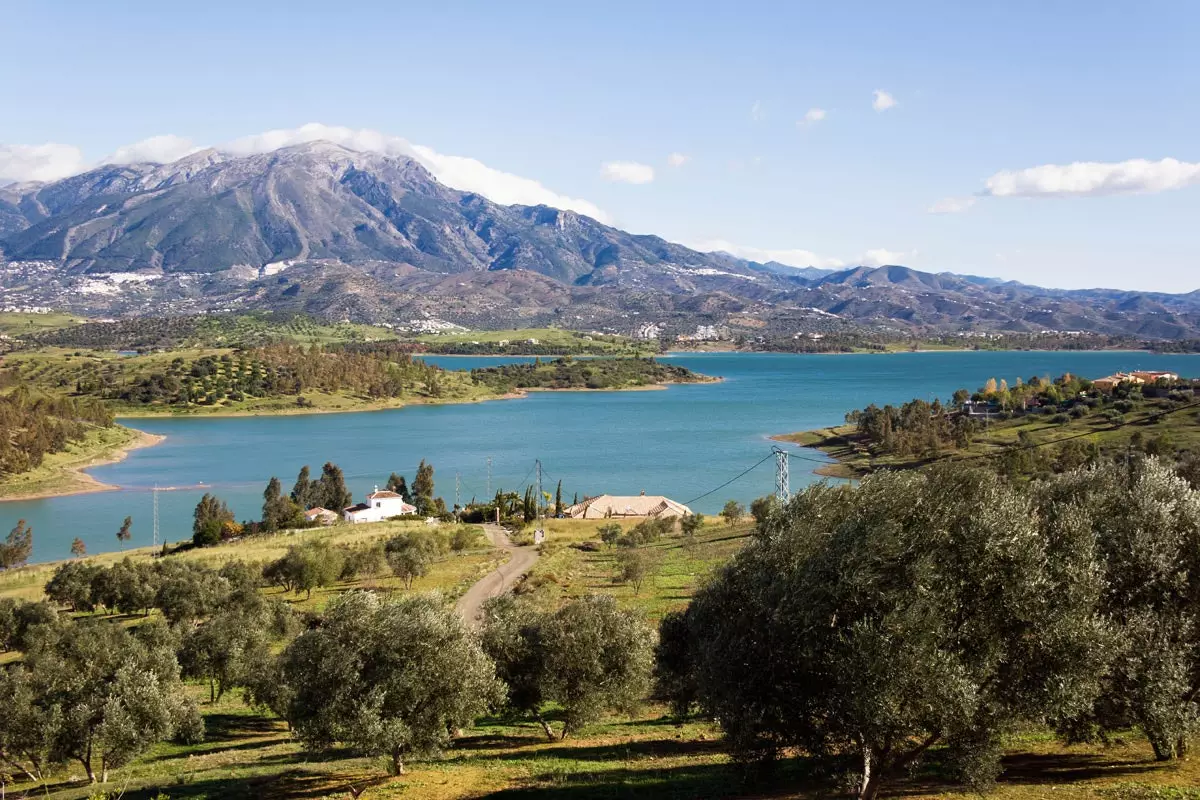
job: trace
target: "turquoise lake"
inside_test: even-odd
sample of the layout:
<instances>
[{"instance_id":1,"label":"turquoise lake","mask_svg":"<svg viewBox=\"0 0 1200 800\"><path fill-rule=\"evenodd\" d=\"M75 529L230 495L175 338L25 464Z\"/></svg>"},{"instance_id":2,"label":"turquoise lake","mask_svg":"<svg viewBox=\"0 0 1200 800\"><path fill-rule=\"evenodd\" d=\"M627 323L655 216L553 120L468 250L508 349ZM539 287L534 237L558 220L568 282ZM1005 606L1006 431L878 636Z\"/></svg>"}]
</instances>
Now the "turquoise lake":
<instances>
[{"instance_id":1,"label":"turquoise lake","mask_svg":"<svg viewBox=\"0 0 1200 800\"><path fill-rule=\"evenodd\" d=\"M169 542L190 538L192 509L206 490L228 502L240 520L259 517L265 483L276 474L288 491L304 463L317 472L327 460L341 465L356 500L395 471L412 478L422 457L435 466L436 492L454 504L456 471L460 474L462 502L487 496L487 457L492 459L491 489L523 490L540 458L547 492L561 479L566 500L592 494L663 494L686 503L723 483L770 454L769 436L839 423L848 410L869 404L949 397L956 388L978 389L987 379L1072 374L1095 378L1120 370L1163 369L1189 376L1200 374L1200 357L1106 352L949 352L877 355L699 354L671 356L670 361L726 380L719 384L673 386L661 391L532 393L528 398L462 405L422 406L379 412L270 417L131 420L133 427L168 437L161 445L132 452L125 461L89 470L94 477L121 490L30 501L0 503L0 536L23 518L34 527L34 561L67 558L71 541L78 535L92 554L119 549L115 534L126 514L134 517L132 547L151 544L153 486L171 489L158 492L161 537ZM768 461L733 484L692 504L695 511L712 514L731 498L746 502L774 491L773 461ZM427 359L451 370L528 359L445 357ZM793 459L790 478L793 491L812 481L817 464Z\"/></svg>"}]
</instances>

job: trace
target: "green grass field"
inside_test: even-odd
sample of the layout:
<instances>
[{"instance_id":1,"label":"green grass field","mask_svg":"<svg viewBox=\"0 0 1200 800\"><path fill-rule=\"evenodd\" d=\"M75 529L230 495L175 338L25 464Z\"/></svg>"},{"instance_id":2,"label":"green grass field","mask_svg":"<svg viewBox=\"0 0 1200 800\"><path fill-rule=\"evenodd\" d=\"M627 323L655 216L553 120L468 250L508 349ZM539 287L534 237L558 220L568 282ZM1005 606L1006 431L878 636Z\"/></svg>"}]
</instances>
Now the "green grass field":
<instances>
[{"instance_id":1,"label":"green grass field","mask_svg":"<svg viewBox=\"0 0 1200 800\"><path fill-rule=\"evenodd\" d=\"M86 321L82 318L63 313L55 312L42 314L15 312L0 312L0 333L15 337L24 334L65 328Z\"/></svg>"}]
</instances>

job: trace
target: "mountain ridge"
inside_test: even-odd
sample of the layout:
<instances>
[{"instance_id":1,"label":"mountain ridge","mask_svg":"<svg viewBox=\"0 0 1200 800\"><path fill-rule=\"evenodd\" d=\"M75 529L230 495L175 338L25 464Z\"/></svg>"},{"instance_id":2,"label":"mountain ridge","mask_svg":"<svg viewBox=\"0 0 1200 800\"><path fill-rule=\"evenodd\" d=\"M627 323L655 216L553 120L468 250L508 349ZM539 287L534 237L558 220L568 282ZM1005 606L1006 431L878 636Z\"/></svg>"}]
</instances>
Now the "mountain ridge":
<instances>
[{"instance_id":1,"label":"mountain ridge","mask_svg":"<svg viewBox=\"0 0 1200 800\"><path fill-rule=\"evenodd\" d=\"M703 253L652 235L633 235L581 214L546 206L506 206L441 184L413 158L355 151L329 142L312 142L244 157L205 149L170 164L109 165L57 182L0 186L0 305L51 305L102 313L146 313L151 305L173 314L235 308L295 309L326 316L347 315L363 321L388 321L407 315L453 317L471 325L501 325L534 319L572 325L632 325L637 318L702 323L754 320L761 327L786 317L805 329L808 310L819 323L834 315L848 323L912 330L1076 330L1169 339L1200 335L1200 290L1178 294L1099 289L1047 289L989 277L924 272L900 265L829 270L749 261L723 252Z\"/></svg>"}]
</instances>

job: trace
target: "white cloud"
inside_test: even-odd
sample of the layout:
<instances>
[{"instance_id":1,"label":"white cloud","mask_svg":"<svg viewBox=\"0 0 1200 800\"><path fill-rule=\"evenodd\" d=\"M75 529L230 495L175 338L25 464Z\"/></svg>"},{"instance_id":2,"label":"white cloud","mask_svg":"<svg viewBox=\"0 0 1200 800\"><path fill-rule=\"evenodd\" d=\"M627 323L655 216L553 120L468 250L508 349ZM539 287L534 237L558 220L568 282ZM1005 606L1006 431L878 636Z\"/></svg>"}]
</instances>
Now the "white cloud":
<instances>
[{"instance_id":1,"label":"white cloud","mask_svg":"<svg viewBox=\"0 0 1200 800\"><path fill-rule=\"evenodd\" d=\"M928 213L935 214L953 214L965 212L969 209L976 203L978 198L973 196L957 196L944 198L936 202L928 208Z\"/></svg>"},{"instance_id":2,"label":"white cloud","mask_svg":"<svg viewBox=\"0 0 1200 800\"><path fill-rule=\"evenodd\" d=\"M612 223L611 216L589 201L557 194L537 181L492 168L473 158L441 154L425 146L413 145L415 157L441 182L455 189L477 193L495 202L508 205L543 205L577 212L606 223Z\"/></svg>"},{"instance_id":3,"label":"white cloud","mask_svg":"<svg viewBox=\"0 0 1200 800\"><path fill-rule=\"evenodd\" d=\"M8 145L0 144L0 183L11 181L19 182L32 181L54 181L82 172L86 167L86 161L81 150L75 146L53 143L38 145Z\"/></svg>"},{"instance_id":4,"label":"white cloud","mask_svg":"<svg viewBox=\"0 0 1200 800\"><path fill-rule=\"evenodd\" d=\"M916 252L891 251L883 248L873 248L866 251L858 261L862 266L875 267L889 265L896 265L915 256Z\"/></svg>"},{"instance_id":5,"label":"white cloud","mask_svg":"<svg viewBox=\"0 0 1200 800\"><path fill-rule=\"evenodd\" d=\"M353 150L414 158L443 183L455 189L477 193L501 204L543 205L575 211L609 224L611 217L593 203L557 193L537 181L490 167L475 159L443 154L431 148L413 144L403 138L372 130L310 123L293 129L279 129L240 138L217 147L223 152L240 156L269 152L286 146L325 140ZM0 181L55 180L80 173L97 165L86 160L79 148L58 144L35 145L0 145ZM187 138L163 134L120 148L99 163L130 163L142 160L168 163L199 149Z\"/></svg>"},{"instance_id":6,"label":"white cloud","mask_svg":"<svg viewBox=\"0 0 1200 800\"><path fill-rule=\"evenodd\" d=\"M634 184L644 184L652 182L655 176L653 167L636 162L626 161L610 161L601 165L601 174L606 180Z\"/></svg>"},{"instance_id":7,"label":"white cloud","mask_svg":"<svg viewBox=\"0 0 1200 800\"><path fill-rule=\"evenodd\" d=\"M160 163L170 163L199 150L190 139L171 134L150 137L130 145L122 146L104 159L102 163L127 164L143 162Z\"/></svg>"},{"instance_id":8,"label":"white cloud","mask_svg":"<svg viewBox=\"0 0 1200 800\"><path fill-rule=\"evenodd\" d=\"M801 121L796 124L800 127L805 127L810 126L822 121L826 118L827 114L826 110L814 107L809 109L805 114Z\"/></svg>"},{"instance_id":9,"label":"white cloud","mask_svg":"<svg viewBox=\"0 0 1200 800\"><path fill-rule=\"evenodd\" d=\"M223 151L238 155L268 152L287 146L318 141L329 141L352 150L378 153L389 156L406 156L414 158L441 182L455 189L477 193L500 204L544 205L578 212L607 223L612 221L610 216L591 202L558 194L537 181L492 168L473 158L443 154L426 146L413 144L404 138L369 129L352 129L347 127L311 123L292 129L281 129L241 138L218 148Z\"/></svg>"},{"instance_id":10,"label":"white cloud","mask_svg":"<svg viewBox=\"0 0 1200 800\"><path fill-rule=\"evenodd\" d=\"M802 267L816 267L830 269L836 269L845 266L845 262L838 259L823 257L811 251L800 249L771 249L740 245L722 239L715 239L687 244L690 248L704 252L724 252L739 258L763 263L773 261L791 266Z\"/></svg>"},{"instance_id":11,"label":"white cloud","mask_svg":"<svg viewBox=\"0 0 1200 800\"><path fill-rule=\"evenodd\" d=\"M873 94L874 99L872 105L873 109L878 112L883 112L897 105L897 102L890 93L881 89L876 89Z\"/></svg>"},{"instance_id":12,"label":"white cloud","mask_svg":"<svg viewBox=\"0 0 1200 800\"><path fill-rule=\"evenodd\" d=\"M1153 193L1180 188L1200 182L1200 163L1182 162L1171 157L1156 161L1135 159L1119 162L1077 162L1066 165L1049 164L1013 171L1007 170L996 173L987 179L984 194L999 197L1058 197Z\"/></svg>"},{"instance_id":13,"label":"white cloud","mask_svg":"<svg viewBox=\"0 0 1200 800\"><path fill-rule=\"evenodd\" d=\"M795 267L813 267L836 270L852 266L874 267L901 264L917 257L917 251L893 251L882 248L873 248L856 257L847 259L826 256L804 249L773 249L741 245L722 239L713 239L697 242L682 242L687 246L702 252L723 252L743 259L763 263L772 261Z\"/></svg>"},{"instance_id":14,"label":"white cloud","mask_svg":"<svg viewBox=\"0 0 1200 800\"><path fill-rule=\"evenodd\" d=\"M690 160L689 156L685 154L677 152L673 152L668 156L667 161L669 166L677 168L682 166Z\"/></svg>"},{"instance_id":15,"label":"white cloud","mask_svg":"<svg viewBox=\"0 0 1200 800\"><path fill-rule=\"evenodd\" d=\"M762 105L761 101L756 100L752 105L750 111L750 116L752 121L759 122L766 118L766 112Z\"/></svg>"}]
</instances>

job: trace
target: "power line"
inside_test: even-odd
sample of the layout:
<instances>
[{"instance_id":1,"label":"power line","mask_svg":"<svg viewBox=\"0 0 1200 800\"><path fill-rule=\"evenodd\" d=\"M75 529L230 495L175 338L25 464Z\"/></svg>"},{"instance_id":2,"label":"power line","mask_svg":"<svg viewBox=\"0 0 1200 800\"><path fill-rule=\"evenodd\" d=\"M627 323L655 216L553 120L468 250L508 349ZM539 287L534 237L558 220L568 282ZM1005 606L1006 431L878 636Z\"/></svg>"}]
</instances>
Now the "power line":
<instances>
[{"instance_id":1,"label":"power line","mask_svg":"<svg viewBox=\"0 0 1200 800\"><path fill-rule=\"evenodd\" d=\"M776 457L774 451L772 451L759 461L734 477L711 490L692 499L685 502L684 505L690 505L695 502L715 493L735 482L767 461Z\"/></svg>"}]
</instances>

